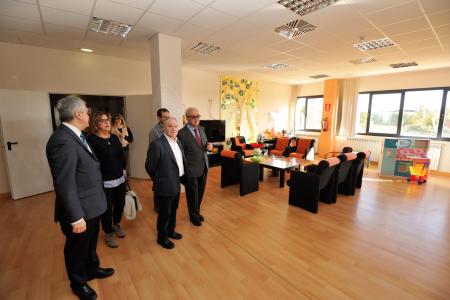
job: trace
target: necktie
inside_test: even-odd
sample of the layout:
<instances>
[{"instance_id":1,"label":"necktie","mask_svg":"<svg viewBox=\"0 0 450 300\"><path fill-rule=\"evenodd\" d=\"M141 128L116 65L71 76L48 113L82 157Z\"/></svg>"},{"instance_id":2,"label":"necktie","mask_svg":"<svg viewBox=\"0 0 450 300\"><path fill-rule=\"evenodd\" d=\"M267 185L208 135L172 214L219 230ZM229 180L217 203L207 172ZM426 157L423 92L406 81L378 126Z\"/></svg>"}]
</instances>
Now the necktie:
<instances>
[{"instance_id":1,"label":"necktie","mask_svg":"<svg viewBox=\"0 0 450 300\"><path fill-rule=\"evenodd\" d=\"M194 128L195 137L197 142L199 146L202 146L202 142L197 128Z\"/></svg>"},{"instance_id":2,"label":"necktie","mask_svg":"<svg viewBox=\"0 0 450 300\"><path fill-rule=\"evenodd\" d=\"M81 141L82 139L83 144L86 148L90 150L89 146L88 145L87 141L83 133L80 134Z\"/></svg>"}]
</instances>

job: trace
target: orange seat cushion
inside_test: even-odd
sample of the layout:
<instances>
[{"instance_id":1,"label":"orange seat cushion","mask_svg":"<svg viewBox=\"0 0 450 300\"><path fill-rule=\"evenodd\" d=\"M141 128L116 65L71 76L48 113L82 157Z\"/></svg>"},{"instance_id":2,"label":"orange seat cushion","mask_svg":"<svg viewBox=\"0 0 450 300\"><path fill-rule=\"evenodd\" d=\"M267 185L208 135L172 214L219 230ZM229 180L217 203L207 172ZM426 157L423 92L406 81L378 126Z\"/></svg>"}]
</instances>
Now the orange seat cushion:
<instances>
[{"instance_id":1,"label":"orange seat cushion","mask_svg":"<svg viewBox=\"0 0 450 300\"><path fill-rule=\"evenodd\" d=\"M221 154L222 157L235 158L236 153L237 153L236 151L226 150L222 150L220 154Z\"/></svg>"},{"instance_id":2,"label":"orange seat cushion","mask_svg":"<svg viewBox=\"0 0 450 300\"><path fill-rule=\"evenodd\" d=\"M274 149L270 151L269 154L274 155L281 156L283 155L283 151L285 150L278 150Z\"/></svg>"},{"instance_id":3,"label":"orange seat cushion","mask_svg":"<svg viewBox=\"0 0 450 300\"><path fill-rule=\"evenodd\" d=\"M253 150L249 149L251 150L243 150L245 156L253 156Z\"/></svg>"},{"instance_id":4,"label":"orange seat cushion","mask_svg":"<svg viewBox=\"0 0 450 300\"><path fill-rule=\"evenodd\" d=\"M305 156L301 153L293 153L295 152L291 153L290 152L289 157L294 157L298 158L303 159L303 156Z\"/></svg>"}]
</instances>

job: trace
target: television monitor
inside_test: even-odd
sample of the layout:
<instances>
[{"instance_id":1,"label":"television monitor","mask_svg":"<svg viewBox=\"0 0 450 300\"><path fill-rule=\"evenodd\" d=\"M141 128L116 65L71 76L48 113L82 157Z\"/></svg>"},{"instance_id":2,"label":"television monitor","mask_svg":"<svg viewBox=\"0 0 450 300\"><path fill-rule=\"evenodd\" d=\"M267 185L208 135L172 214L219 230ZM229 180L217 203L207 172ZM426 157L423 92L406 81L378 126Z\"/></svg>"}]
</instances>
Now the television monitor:
<instances>
[{"instance_id":1,"label":"television monitor","mask_svg":"<svg viewBox=\"0 0 450 300\"><path fill-rule=\"evenodd\" d=\"M209 142L213 143L218 142L225 142L225 120L201 120L199 125L205 127L205 131L208 141Z\"/></svg>"}]
</instances>

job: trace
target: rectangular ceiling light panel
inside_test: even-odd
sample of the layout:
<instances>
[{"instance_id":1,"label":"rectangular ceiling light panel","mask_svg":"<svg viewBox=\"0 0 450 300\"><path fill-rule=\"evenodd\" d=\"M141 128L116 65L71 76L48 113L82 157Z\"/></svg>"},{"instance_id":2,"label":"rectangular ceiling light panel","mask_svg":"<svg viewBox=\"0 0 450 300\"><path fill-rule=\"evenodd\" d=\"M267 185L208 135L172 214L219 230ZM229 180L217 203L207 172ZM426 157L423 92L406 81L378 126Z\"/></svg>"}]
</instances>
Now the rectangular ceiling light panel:
<instances>
[{"instance_id":1,"label":"rectangular ceiling light panel","mask_svg":"<svg viewBox=\"0 0 450 300\"><path fill-rule=\"evenodd\" d=\"M273 64L269 64L264 66L265 69L272 69L276 70L277 69L282 69L287 68L290 66L287 64L279 63L275 63Z\"/></svg>"},{"instance_id":2,"label":"rectangular ceiling light panel","mask_svg":"<svg viewBox=\"0 0 450 300\"><path fill-rule=\"evenodd\" d=\"M353 60L348 61L353 64L361 64L374 62L377 60L373 57L366 57L362 58Z\"/></svg>"},{"instance_id":3,"label":"rectangular ceiling light panel","mask_svg":"<svg viewBox=\"0 0 450 300\"><path fill-rule=\"evenodd\" d=\"M306 33L317 29L317 27L303 20L295 20L288 23L274 29L275 32L285 37L290 39L294 37L302 35Z\"/></svg>"},{"instance_id":4,"label":"rectangular ceiling light panel","mask_svg":"<svg viewBox=\"0 0 450 300\"><path fill-rule=\"evenodd\" d=\"M118 36L124 38L127 36L127 35L131 30L133 26L125 24L115 21L102 19L94 17L90 20L89 25L89 30L96 32L113 35L114 36Z\"/></svg>"},{"instance_id":5,"label":"rectangular ceiling light panel","mask_svg":"<svg viewBox=\"0 0 450 300\"><path fill-rule=\"evenodd\" d=\"M339 1L340 0L281 0L276 2L278 3L290 10L300 15L301 16L305 15L333 4Z\"/></svg>"},{"instance_id":6,"label":"rectangular ceiling light panel","mask_svg":"<svg viewBox=\"0 0 450 300\"><path fill-rule=\"evenodd\" d=\"M310 78L317 79L326 78L331 76L324 74L319 74L317 75L310 76Z\"/></svg>"}]
</instances>

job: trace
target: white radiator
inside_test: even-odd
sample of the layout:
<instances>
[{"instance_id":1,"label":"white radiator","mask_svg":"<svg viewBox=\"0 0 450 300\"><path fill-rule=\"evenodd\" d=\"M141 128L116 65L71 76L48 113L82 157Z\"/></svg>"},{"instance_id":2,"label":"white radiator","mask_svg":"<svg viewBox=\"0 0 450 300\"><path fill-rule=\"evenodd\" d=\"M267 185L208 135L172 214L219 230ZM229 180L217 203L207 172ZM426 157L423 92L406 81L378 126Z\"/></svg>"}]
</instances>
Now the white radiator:
<instances>
[{"instance_id":1,"label":"white radiator","mask_svg":"<svg viewBox=\"0 0 450 300\"><path fill-rule=\"evenodd\" d=\"M313 139L315 140L314 151L316 155L318 153L319 141L319 137L321 137L317 135L305 134L301 133L303 134L297 134L296 137L298 138Z\"/></svg>"},{"instance_id":2,"label":"white radiator","mask_svg":"<svg viewBox=\"0 0 450 300\"><path fill-rule=\"evenodd\" d=\"M371 155L370 160L378 162L380 158L382 139L375 138L371 137L345 137L343 138L337 139L336 148L340 151L344 147L348 146L353 148L354 151L360 151L371 150Z\"/></svg>"},{"instance_id":3,"label":"white radiator","mask_svg":"<svg viewBox=\"0 0 450 300\"><path fill-rule=\"evenodd\" d=\"M439 166L440 157L442 149L442 144L434 143L430 143L430 146L427 155L428 158L430 158L430 169L433 170L438 170Z\"/></svg>"}]
</instances>

